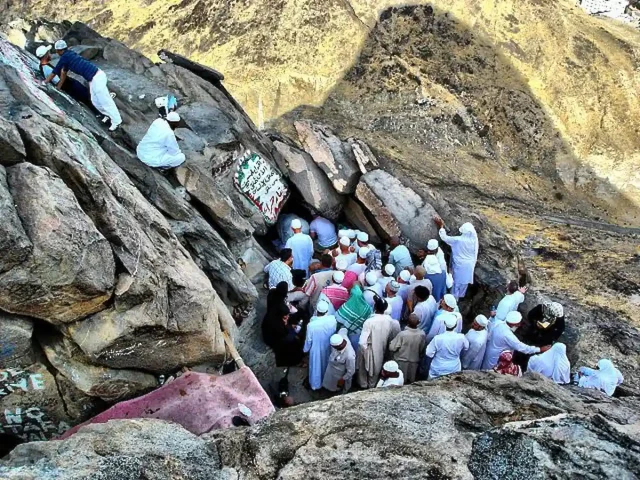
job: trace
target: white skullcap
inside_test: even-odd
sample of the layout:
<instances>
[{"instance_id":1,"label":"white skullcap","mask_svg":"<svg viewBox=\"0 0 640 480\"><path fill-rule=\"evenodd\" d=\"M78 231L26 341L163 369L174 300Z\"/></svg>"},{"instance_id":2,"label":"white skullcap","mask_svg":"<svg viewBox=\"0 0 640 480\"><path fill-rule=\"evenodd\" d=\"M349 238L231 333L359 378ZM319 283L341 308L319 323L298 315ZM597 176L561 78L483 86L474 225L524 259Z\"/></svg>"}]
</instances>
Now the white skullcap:
<instances>
[{"instance_id":1,"label":"white skullcap","mask_svg":"<svg viewBox=\"0 0 640 480\"><path fill-rule=\"evenodd\" d=\"M340 244L343 246L349 246L351 245L351 241L350 240L347 236L342 236L340 240Z\"/></svg>"},{"instance_id":2,"label":"white skullcap","mask_svg":"<svg viewBox=\"0 0 640 480\"><path fill-rule=\"evenodd\" d=\"M343 272L346 271L349 266L349 263L347 259L343 257L336 260L336 269Z\"/></svg>"},{"instance_id":3,"label":"white skullcap","mask_svg":"<svg viewBox=\"0 0 640 480\"><path fill-rule=\"evenodd\" d=\"M329 304L325 301L320 301L317 305L317 312L320 313L327 313L329 310Z\"/></svg>"},{"instance_id":4,"label":"white skullcap","mask_svg":"<svg viewBox=\"0 0 640 480\"><path fill-rule=\"evenodd\" d=\"M475 322L479 325L486 328L489 322L486 316L482 315L478 315L475 319Z\"/></svg>"},{"instance_id":5,"label":"white skullcap","mask_svg":"<svg viewBox=\"0 0 640 480\"><path fill-rule=\"evenodd\" d=\"M468 223L464 223L459 229L460 233L463 234L471 233L475 234L476 232L474 227L471 223L467 222Z\"/></svg>"},{"instance_id":6,"label":"white skullcap","mask_svg":"<svg viewBox=\"0 0 640 480\"><path fill-rule=\"evenodd\" d=\"M367 258L367 256L370 252L369 248L365 247L363 247L359 249L359 253L358 253L360 258L365 259Z\"/></svg>"},{"instance_id":7,"label":"white skullcap","mask_svg":"<svg viewBox=\"0 0 640 480\"><path fill-rule=\"evenodd\" d=\"M170 122L180 122L181 118L179 114L176 112L171 112L166 116L166 120Z\"/></svg>"},{"instance_id":8,"label":"white skullcap","mask_svg":"<svg viewBox=\"0 0 640 480\"><path fill-rule=\"evenodd\" d=\"M369 235L365 232L359 232L357 236L357 240L364 243L369 241Z\"/></svg>"},{"instance_id":9,"label":"white skullcap","mask_svg":"<svg viewBox=\"0 0 640 480\"><path fill-rule=\"evenodd\" d=\"M395 266L391 264L387 264L384 268L384 272L389 276L390 276L394 275L395 271Z\"/></svg>"},{"instance_id":10,"label":"white skullcap","mask_svg":"<svg viewBox=\"0 0 640 480\"><path fill-rule=\"evenodd\" d=\"M336 347L341 346L344 340L344 339L341 335L337 334L335 334L330 337L330 342L331 346Z\"/></svg>"},{"instance_id":11,"label":"white skullcap","mask_svg":"<svg viewBox=\"0 0 640 480\"><path fill-rule=\"evenodd\" d=\"M342 271L335 271L333 275L333 281L338 284L340 284L343 282L345 275L346 274Z\"/></svg>"},{"instance_id":12,"label":"white skullcap","mask_svg":"<svg viewBox=\"0 0 640 480\"><path fill-rule=\"evenodd\" d=\"M294 229L300 229L302 228L302 224L300 220L296 218L297 219L293 219L291 223L291 228ZM170 113L169 115L171 115Z\"/></svg>"},{"instance_id":13,"label":"white skullcap","mask_svg":"<svg viewBox=\"0 0 640 480\"><path fill-rule=\"evenodd\" d=\"M387 361L383 366L383 370L384 370L389 373L396 373L399 371L399 367L396 361Z\"/></svg>"},{"instance_id":14,"label":"white skullcap","mask_svg":"<svg viewBox=\"0 0 640 480\"><path fill-rule=\"evenodd\" d=\"M338 238L348 237L348 233L349 231L345 229L343 229L338 231Z\"/></svg>"},{"instance_id":15,"label":"white skullcap","mask_svg":"<svg viewBox=\"0 0 640 480\"><path fill-rule=\"evenodd\" d=\"M457 302L454 296L450 294L445 294L443 298L446 305L450 308L455 309L457 306Z\"/></svg>"},{"instance_id":16,"label":"white skullcap","mask_svg":"<svg viewBox=\"0 0 640 480\"><path fill-rule=\"evenodd\" d=\"M366 282L368 286L372 286L376 284L378 279L378 277L375 272L370 272L366 274L365 279Z\"/></svg>"},{"instance_id":17,"label":"white skullcap","mask_svg":"<svg viewBox=\"0 0 640 480\"><path fill-rule=\"evenodd\" d=\"M388 284L391 291L397 293L400 289L400 285L397 281L393 280Z\"/></svg>"},{"instance_id":18,"label":"white skullcap","mask_svg":"<svg viewBox=\"0 0 640 480\"><path fill-rule=\"evenodd\" d=\"M456 314L452 312L451 313L445 314L443 320L444 324L448 329L453 328L457 325L458 321L458 318Z\"/></svg>"},{"instance_id":19,"label":"white skullcap","mask_svg":"<svg viewBox=\"0 0 640 480\"><path fill-rule=\"evenodd\" d=\"M40 59L50 52L52 48L50 45L46 46L42 45L37 48L36 53L36 57Z\"/></svg>"},{"instance_id":20,"label":"white skullcap","mask_svg":"<svg viewBox=\"0 0 640 480\"><path fill-rule=\"evenodd\" d=\"M348 230L347 236L352 240L355 239L358 233L354 230Z\"/></svg>"},{"instance_id":21,"label":"white skullcap","mask_svg":"<svg viewBox=\"0 0 640 480\"><path fill-rule=\"evenodd\" d=\"M411 275L409 271L407 270L402 270L400 273L399 278L403 280L405 282L409 282L411 278Z\"/></svg>"},{"instance_id":22,"label":"white skullcap","mask_svg":"<svg viewBox=\"0 0 640 480\"><path fill-rule=\"evenodd\" d=\"M433 250L437 250L439 248L439 244L438 240L434 239L432 239L428 241L427 245L427 249L433 251Z\"/></svg>"},{"instance_id":23,"label":"white skullcap","mask_svg":"<svg viewBox=\"0 0 640 480\"><path fill-rule=\"evenodd\" d=\"M511 325L515 325L521 323L522 319L522 317L521 313L516 311L512 311L507 314L506 319L506 323Z\"/></svg>"},{"instance_id":24,"label":"white skullcap","mask_svg":"<svg viewBox=\"0 0 640 480\"><path fill-rule=\"evenodd\" d=\"M67 42L63 40L59 40L55 42L54 47L57 50L63 50L67 48L68 48Z\"/></svg>"},{"instance_id":25,"label":"white skullcap","mask_svg":"<svg viewBox=\"0 0 640 480\"><path fill-rule=\"evenodd\" d=\"M435 255L428 255L425 259L425 265L426 273L430 275L434 274L438 274L443 273L439 261Z\"/></svg>"}]
</instances>

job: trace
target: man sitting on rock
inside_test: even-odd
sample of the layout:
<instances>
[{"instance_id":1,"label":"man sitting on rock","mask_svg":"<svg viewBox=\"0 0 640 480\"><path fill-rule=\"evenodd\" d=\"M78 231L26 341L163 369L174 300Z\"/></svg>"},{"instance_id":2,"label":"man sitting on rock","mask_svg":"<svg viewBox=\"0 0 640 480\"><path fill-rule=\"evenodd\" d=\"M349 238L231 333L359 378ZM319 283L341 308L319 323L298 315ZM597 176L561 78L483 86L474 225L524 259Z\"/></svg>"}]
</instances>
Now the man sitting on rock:
<instances>
[{"instance_id":1,"label":"man sitting on rock","mask_svg":"<svg viewBox=\"0 0 640 480\"><path fill-rule=\"evenodd\" d=\"M114 132L121 125L122 119L119 111L107 87L107 75L95 65L85 59L75 52L69 49L64 40L60 40L55 43L55 49L60 58L57 64L45 80L45 83L51 83L57 75L59 79L56 87L61 90L68 78L68 71L83 77L89 84L90 95L92 103L97 110L110 119L111 123L109 130Z\"/></svg>"},{"instance_id":2,"label":"man sitting on rock","mask_svg":"<svg viewBox=\"0 0 640 480\"><path fill-rule=\"evenodd\" d=\"M171 112L164 118L158 118L152 123L147 132L137 147L137 155L140 160L148 166L164 170L178 167L184 163L186 159L185 155L181 151L176 138L174 131L182 120L177 112Z\"/></svg>"}]
</instances>

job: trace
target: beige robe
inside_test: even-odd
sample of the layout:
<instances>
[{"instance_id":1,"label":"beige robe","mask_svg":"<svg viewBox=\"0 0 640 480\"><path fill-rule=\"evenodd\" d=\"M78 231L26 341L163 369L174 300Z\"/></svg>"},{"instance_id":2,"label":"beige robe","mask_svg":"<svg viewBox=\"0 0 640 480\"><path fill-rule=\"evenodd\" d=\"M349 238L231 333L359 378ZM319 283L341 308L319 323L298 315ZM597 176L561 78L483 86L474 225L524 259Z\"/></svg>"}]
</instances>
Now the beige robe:
<instances>
[{"instance_id":1,"label":"beige robe","mask_svg":"<svg viewBox=\"0 0 640 480\"><path fill-rule=\"evenodd\" d=\"M425 352L426 346L426 335L423 330L418 328L414 329L408 327L398 335L391 343L388 349L394 354L393 358L398 364L404 375L404 379L406 383L415 382L420 361Z\"/></svg>"},{"instance_id":2,"label":"beige robe","mask_svg":"<svg viewBox=\"0 0 640 480\"><path fill-rule=\"evenodd\" d=\"M376 314L364 322L359 340L358 357L358 383L363 388L374 388L378 382L380 373L382 369L388 349L389 343L399 331L399 324L388 315Z\"/></svg>"},{"instance_id":3,"label":"beige robe","mask_svg":"<svg viewBox=\"0 0 640 480\"><path fill-rule=\"evenodd\" d=\"M339 333L346 341L347 345L343 350L339 351L334 348L331 349L328 365L324 376L322 386L329 391L336 392L340 390L337 384L340 379L344 379L345 383L342 391L346 393L351 389L352 383L352 378L355 373L356 361L356 355L347 335L347 329L341 329Z\"/></svg>"}]
</instances>

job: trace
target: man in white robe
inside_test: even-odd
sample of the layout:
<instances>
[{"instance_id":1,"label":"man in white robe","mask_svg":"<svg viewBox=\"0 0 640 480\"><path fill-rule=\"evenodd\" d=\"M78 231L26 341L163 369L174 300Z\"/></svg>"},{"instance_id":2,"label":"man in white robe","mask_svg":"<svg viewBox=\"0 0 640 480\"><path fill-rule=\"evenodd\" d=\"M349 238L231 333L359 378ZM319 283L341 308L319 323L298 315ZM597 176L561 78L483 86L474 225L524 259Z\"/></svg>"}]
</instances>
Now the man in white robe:
<instances>
[{"instance_id":1,"label":"man in white robe","mask_svg":"<svg viewBox=\"0 0 640 480\"><path fill-rule=\"evenodd\" d=\"M378 276L374 271L368 272L365 276L365 286L363 290L364 298L367 303L373 308L375 307L375 302L376 296L381 298L383 295L382 289L378 283Z\"/></svg>"},{"instance_id":2,"label":"man in white robe","mask_svg":"<svg viewBox=\"0 0 640 480\"><path fill-rule=\"evenodd\" d=\"M539 355L534 355L529 359L527 371L539 373L558 384L567 384L571 383L571 377L570 373L571 369L570 363L566 354L566 345L563 343L555 343L550 350Z\"/></svg>"},{"instance_id":3,"label":"man in white robe","mask_svg":"<svg viewBox=\"0 0 640 480\"><path fill-rule=\"evenodd\" d=\"M298 219L294 219L291 224L291 228L293 232L293 236L288 239L286 243L286 248L292 249L294 261L293 264L293 269L304 270L308 279L309 275L309 266L314 253L313 241L309 235L302 233L302 222Z\"/></svg>"},{"instance_id":4,"label":"man in white robe","mask_svg":"<svg viewBox=\"0 0 640 480\"><path fill-rule=\"evenodd\" d=\"M392 320L389 315L384 314L388 307L387 302L382 299L378 299L375 304L375 314L364 322L359 340L358 353L358 382L361 388L372 388L376 386L388 349L389 344L400 331L399 323Z\"/></svg>"},{"instance_id":5,"label":"man in white robe","mask_svg":"<svg viewBox=\"0 0 640 480\"><path fill-rule=\"evenodd\" d=\"M431 239L427 244L426 249L422 252L419 251L419 257L424 257L423 263L422 265L427 269L426 261L426 257L433 255L437 258L440 267L443 272L447 273L448 271L445 256L443 251L440 247L437 239Z\"/></svg>"},{"instance_id":6,"label":"man in white robe","mask_svg":"<svg viewBox=\"0 0 640 480\"><path fill-rule=\"evenodd\" d=\"M365 247L360 249L357 255L356 263L351 264L346 270L354 273L358 276L365 272L366 266L366 261L369 249Z\"/></svg>"},{"instance_id":7,"label":"man in white robe","mask_svg":"<svg viewBox=\"0 0 640 480\"><path fill-rule=\"evenodd\" d=\"M469 343L464 335L455 331L458 321L457 315L453 313L449 313L444 316L445 332L436 336L428 345L426 351L426 356L432 359L429 371L428 379L432 379L462 371L460 356L463 352L469 348Z\"/></svg>"},{"instance_id":8,"label":"man in white robe","mask_svg":"<svg viewBox=\"0 0 640 480\"><path fill-rule=\"evenodd\" d=\"M461 358L463 370L479 370L481 369L486 349L488 334L487 327L489 322L486 316L482 315L478 315L466 335L467 340L469 343L469 349L464 352Z\"/></svg>"},{"instance_id":9,"label":"man in white robe","mask_svg":"<svg viewBox=\"0 0 640 480\"><path fill-rule=\"evenodd\" d=\"M400 285L400 289L398 295L403 298L406 306L409 296L409 292L411 288L410 282L411 276L410 272L408 270L404 270L400 272L397 281Z\"/></svg>"},{"instance_id":10,"label":"man in white robe","mask_svg":"<svg viewBox=\"0 0 640 480\"><path fill-rule=\"evenodd\" d=\"M304 352L309 354L309 382L312 390L317 390L322 387L323 377L328 365L330 350L330 338L335 333L337 326L336 318L332 315L327 315L330 305L326 302L320 302L317 306L317 315L311 318L306 330L306 340L304 346Z\"/></svg>"},{"instance_id":11,"label":"man in white robe","mask_svg":"<svg viewBox=\"0 0 640 480\"><path fill-rule=\"evenodd\" d=\"M435 336L445 332L446 328L444 323L445 315L448 313L454 313L458 319L458 323L456 327L456 333L461 333L462 329L462 316L459 314L456 299L450 294L446 294L440 302L440 307L435 314L430 328L427 332L427 342L431 342Z\"/></svg>"},{"instance_id":12,"label":"man in white robe","mask_svg":"<svg viewBox=\"0 0 640 480\"><path fill-rule=\"evenodd\" d=\"M157 118L151 125L138 145L136 150L138 159L147 165L151 167L163 169L176 168L185 162L186 158L179 146L174 131L178 126L180 122L180 115L176 112L171 112L164 118Z\"/></svg>"},{"instance_id":13,"label":"man in white robe","mask_svg":"<svg viewBox=\"0 0 640 480\"><path fill-rule=\"evenodd\" d=\"M356 370L356 354L348 338L347 330L343 328L338 333L333 335L330 339L331 350L322 385L326 389L333 392L341 391L345 393L351 389L352 383L352 379Z\"/></svg>"},{"instance_id":14,"label":"man in white robe","mask_svg":"<svg viewBox=\"0 0 640 480\"><path fill-rule=\"evenodd\" d=\"M414 294L416 298L417 302L413 311L418 317L420 322L418 327L426 333L430 331L434 316L437 310L437 303L426 286L418 286L415 290Z\"/></svg>"},{"instance_id":15,"label":"man in white robe","mask_svg":"<svg viewBox=\"0 0 640 480\"><path fill-rule=\"evenodd\" d=\"M609 359L602 359L598 361L598 369L593 369L586 367L581 367L578 372L577 376L578 380L578 386L584 388L601 390L609 396L613 395L618 385L623 384L624 378L622 374Z\"/></svg>"},{"instance_id":16,"label":"man in white robe","mask_svg":"<svg viewBox=\"0 0 640 480\"><path fill-rule=\"evenodd\" d=\"M393 361L389 361L384 364L381 372L380 379L377 384L375 388L400 387L404 385L404 376L402 371L398 366L397 362Z\"/></svg>"},{"instance_id":17,"label":"man in white robe","mask_svg":"<svg viewBox=\"0 0 640 480\"><path fill-rule=\"evenodd\" d=\"M395 320L399 322L402 318L404 307L404 302L398 293L400 286L395 280L390 281L392 282L387 283L385 291L386 299L389 305L390 311L391 311L390 316Z\"/></svg>"},{"instance_id":18,"label":"man in white robe","mask_svg":"<svg viewBox=\"0 0 640 480\"><path fill-rule=\"evenodd\" d=\"M545 346L540 348L524 344L516 336L514 332L521 326L522 320L522 315L518 312L510 312L506 318L506 322L497 322L490 332L485 355L482 366L482 370L492 370L497 364L501 353L505 351L518 351L530 355L544 352L550 349L550 346Z\"/></svg>"},{"instance_id":19,"label":"man in white robe","mask_svg":"<svg viewBox=\"0 0 640 480\"><path fill-rule=\"evenodd\" d=\"M499 303L496 309L495 321L505 321L507 315L513 311L517 311L520 304L524 302L525 298L525 294L527 291L527 287L519 288L517 281L511 281L507 286L507 292L504 298Z\"/></svg>"},{"instance_id":20,"label":"man in white robe","mask_svg":"<svg viewBox=\"0 0 640 480\"><path fill-rule=\"evenodd\" d=\"M387 284L391 281L395 279L395 268L392 264L388 264L383 267L382 273L382 277L378 281L383 292L386 290Z\"/></svg>"},{"instance_id":21,"label":"man in white robe","mask_svg":"<svg viewBox=\"0 0 640 480\"><path fill-rule=\"evenodd\" d=\"M407 268L413 268L413 261L410 252L406 246L402 245L399 237L395 236L391 238L390 243L391 250L389 256L389 263L395 267L395 275L399 275L401 271Z\"/></svg>"},{"instance_id":22,"label":"man in white robe","mask_svg":"<svg viewBox=\"0 0 640 480\"><path fill-rule=\"evenodd\" d=\"M332 252L336 265L339 263L343 263L346 264L345 270L357 260L357 255L354 250L352 251L351 243L348 237L344 236L340 238L340 239L338 248Z\"/></svg>"},{"instance_id":23,"label":"man in white robe","mask_svg":"<svg viewBox=\"0 0 640 480\"><path fill-rule=\"evenodd\" d=\"M474 227L471 223L465 223L459 229L461 236L450 236L446 233L443 220L439 217L435 217L435 221L439 229L440 238L451 247L452 253L452 273L454 282L453 289L453 294L457 300L464 297L466 293L468 285L473 284L474 278L474 272L477 261L479 249L478 237Z\"/></svg>"}]
</instances>

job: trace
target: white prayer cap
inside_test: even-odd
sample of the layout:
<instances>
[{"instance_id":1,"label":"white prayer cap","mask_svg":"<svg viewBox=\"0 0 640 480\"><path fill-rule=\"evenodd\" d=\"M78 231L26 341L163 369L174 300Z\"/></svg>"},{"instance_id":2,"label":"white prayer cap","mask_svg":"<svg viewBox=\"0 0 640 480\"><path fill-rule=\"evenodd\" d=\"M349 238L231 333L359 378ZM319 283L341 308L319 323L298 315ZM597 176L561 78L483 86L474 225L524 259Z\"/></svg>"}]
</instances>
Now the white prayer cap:
<instances>
[{"instance_id":1,"label":"white prayer cap","mask_svg":"<svg viewBox=\"0 0 640 480\"><path fill-rule=\"evenodd\" d=\"M474 227L471 223L467 222L468 223L464 223L459 229L459 230L461 234L473 233L475 234L476 232Z\"/></svg>"},{"instance_id":2,"label":"white prayer cap","mask_svg":"<svg viewBox=\"0 0 640 480\"><path fill-rule=\"evenodd\" d=\"M450 294L445 294L443 298L446 305L450 308L455 309L457 306L457 302L454 296Z\"/></svg>"},{"instance_id":3,"label":"white prayer cap","mask_svg":"<svg viewBox=\"0 0 640 480\"><path fill-rule=\"evenodd\" d=\"M443 320L443 321L447 329L453 328L457 325L458 321L458 318L456 314L452 312L451 313L445 314Z\"/></svg>"},{"instance_id":4,"label":"white prayer cap","mask_svg":"<svg viewBox=\"0 0 640 480\"><path fill-rule=\"evenodd\" d=\"M347 236L352 240L356 239L356 237L359 232L358 232L355 230L351 229L347 231Z\"/></svg>"},{"instance_id":5,"label":"white prayer cap","mask_svg":"<svg viewBox=\"0 0 640 480\"><path fill-rule=\"evenodd\" d=\"M393 280L388 284L391 291L396 293L398 292L400 288L400 284L397 281Z\"/></svg>"},{"instance_id":6,"label":"white prayer cap","mask_svg":"<svg viewBox=\"0 0 640 480\"><path fill-rule=\"evenodd\" d=\"M327 313L329 310L329 304L325 301L320 301L317 305L317 312L320 313Z\"/></svg>"},{"instance_id":7,"label":"white prayer cap","mask_svg":"<svg viewBox=\"0 0 640 480\"><path fill-rule=\"evenodd\" d=\"M387 264L384 268L384 272L389 276L390 276L394 275L395 271L395 266L391 264Z\"/></svg>"},{"instance_id":8,"label":"white prayer cap","mask_svg":"<svg viewBox=\"0 0 640 480\"><path fill-rule=\"evenodd\" d=\"M343 257L336 260L336 269L343 272L346 271L349 266L348 260L347 259Z\"/></svg>"},{"instance_id":9,"label":"white prayer cap","mask_svg":"<svg viewBox=\"0 0 640 480\"><path fill-rule=\"evenodd\" d=\"M291 223L291 228L294 229L300 229L302 228L302 224L300 220L296 218L297 219L293 219Z\"/></svg>"},{"instance_id":10,"label":"white prayer cap","mask_svg":"<svg viewBox=\"0 0 640 480\"><path fill-rule=\"evenodd\" d=\"M342 236L340 240L340 244L343 246L349 246L351 245L351 241L350 240L347 236Z\"/></svg>"},{"instance_id":11,"label":"white prayer cap","mask_svg":"<svg viewBox=\"0 0 640 480\"><path fill-rule=\"evenodd\" d=\"M407 270L402 270L400 273L399 278L405 282L409 282L411 278L411 275L409 271Z\"/></svg>"},{"instance_id":12,"label":"white prayer cap","mask_svg":"<svg viewBox=\"0 0 640 480\"><path fill-rule=\"evenodd\" d=\"M427 249L433 251L433 250L437 250L439 247L439 243L437 239L432 239L428 241L427 245Z\"/></svg>"},{"instance_id":13,"label":"white prayer cap","mask_svg":"<svg viewBox=\"0 0 640 480\"><path fill-rule=\"evenodd\" d=\"M330 342L331 346L336 347L341 346L344 340L344 339L341 335L337 334L335 334L330 337Z\"/></svg>"},{"instance_id":14,"label":"white prayer cap","mask_svg":"<svg viewBox=\"0 0 640 480\"><path fill-rule=\"evenodd\" d=\"M370 272L366 274L365 279L366 282L368 286L372 286L376 284L378 279L378 277L375 272Z\"/></svg>"},{"instance_id":15,"label":"white prayer cap","mask_svg":"<svg viewBox=\"0 0 640 480\"><path fill-rule=\"evenodd\" d=\"M338 238L347 237L348 237L348 230L344 229L340 229L342 230L338 230Z\"/></svg>"},{"instance_id":16,"label":"white prayer cap","mask_svg":"<svg viewBox=\"0 0 640 480\"><path fill-rule=\"evenodd\" d=\"M399 371L399 367L396 361L387 361L383 366L383 370L384 370L389 373L396 373Z\"/></svg>"},{"instance_id":17,"label":"white prayer cap","mask_svg":"<svg viewBox=\"0 0 640 480\"><path fill-rule=\"evenodd\" d=\"M176 112L171 112L166 116L166 120L170 122L180 122L181 118L179 114Z\"/></svg>"},{"instance_id":18,"label":"white prayer cap","mask_svg":"<svg viewBox=\"0 0 640 480\"><path fill-rule=\"evenodd\" d=\"M486 316L484 315L479 315L475 318L475 322L479 325L486 328L489 322Z\"/></svg>"},{"instance_id":19,"label":"white prayer cap","mask_svg":"<svg viewBox=\"0 0 640 480\"><path fill-rule=\"evenodd\" d=\"M425 259L425 263L426 273L430 275L433 274L438 274L443 273L439 261L435 255L428 255Z\"/></svg>"},{"instance_id":20,"label":"white prayer cap","mask_svg":"<svg viewBox=\"0 0 640 480\"><path fill-rule=\"evenodd\" d=\"M367 256L370 252L369 248L365 247L363 247L359 249L359 254L360 258L365 259L367 258Z\"/></svg>"},{"instance_id":21,"label":"white prayer cap","mask_svg":"<svg viewBox=\"0 0 640 480\"><path fill-rule=\"evenodd\" d=\"M336 284L340 284L343 282L345 275L346 274L342 271L335 271L333 275L333 280Z\"/></svg>"},{"instance_id":22,"label":"white prayer cap","mask_svg":"<svg viewBox=\"0 0 640 480\"><path fill-rule=\"evenodd\" d=\"M57 50L63 50L67 48L68 48L67 42L63 40L59 40L55 42L54 47Z\"/></svg>"},{"instance_id":23,"label":"white prayer cap","mask_svg":"<svg viewBox=\"0 0 640 480\"><path fill-rule=\"evenodd\" d=\"M36 53L36 57L40 59L50 52L52 48L52 46L46 46L42 45L37 48Z\"/></svg>"},{"instance_id":24,"label":"white prayer cap","mask_svg":"<svg viewBox=\"0 0 640 480\"><path fill-rule=\"evenodd\" d=\"M522 316L520 312L514 311L507 313L506 319L506 323L511 325L515 325L520 324L522 320Z\"/></svg>"},{"instance_id":25,"label":"white prayer cap","mask_svg":"<svg viewBox=\"0 0 640 480\"><path fill-rule=\"evenodd\" d=\"M369 235L365 232L359 232L357 236L357 240L361 242L365 243L369 241Z\"/></svg>"}]
</instances>

